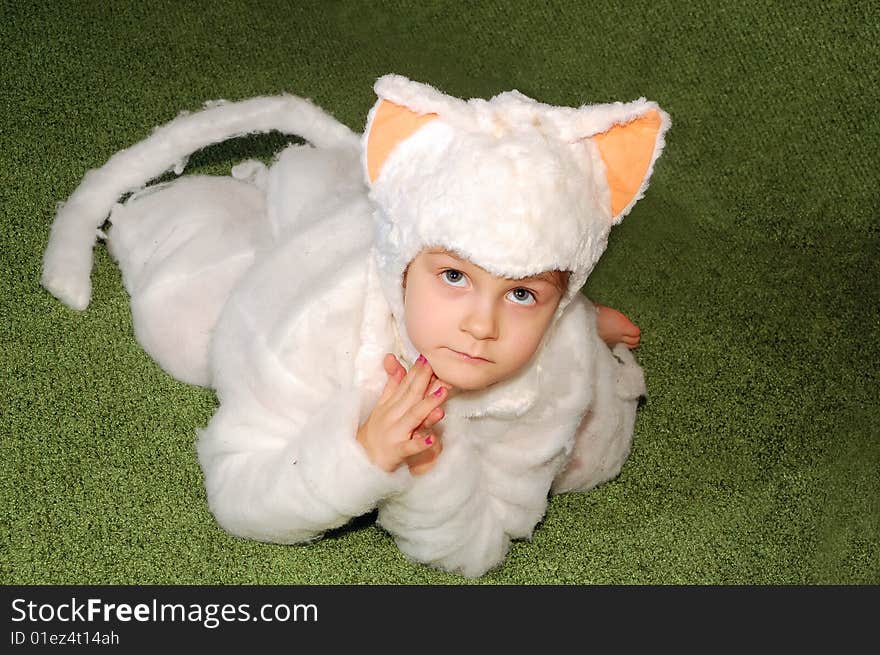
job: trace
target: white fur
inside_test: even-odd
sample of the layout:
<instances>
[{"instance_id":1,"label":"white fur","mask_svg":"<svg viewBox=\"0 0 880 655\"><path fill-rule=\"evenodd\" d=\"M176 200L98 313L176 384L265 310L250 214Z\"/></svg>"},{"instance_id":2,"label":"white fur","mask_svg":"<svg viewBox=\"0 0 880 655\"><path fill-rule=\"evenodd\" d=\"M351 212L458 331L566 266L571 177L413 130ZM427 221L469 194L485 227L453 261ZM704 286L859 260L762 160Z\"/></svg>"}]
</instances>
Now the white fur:
<instances>
[{"instance_id":1,"label":"white fur","mask_svg":"<svg viewBox=\"0 0 880 655\"><path fill-rule=\"evenodd\" d=\"M371 192L362 181L362 157L344 128L325 115L310 115L311 132L302 130L302 117L288 116L290 124L319 147L290 146L269 169L252 161L235 168L235 178L188 177L136 194L113 210L109 244L131 296L136 335L159 363L179 379L215 387L221 404L196 445L211 509L225 530L244 537L283 543L308 541L378 506L380 522L408 558L474 577L503 562L511 539L529 538L545 511L549 491L585 490L617 475L630 450L637 399L645 391L641 369L626 348L611 352L596 335L595 309L577 290L602 252L612 220L592 148L559 140L559 133L585 134L621 114L606 107L596 115L538 104L512 91L496 101L462 101L393 75L377 82L379 96L453 117L430 123L394 150ZM464 393L447 401L440 425L444 449L434 469L414 478L404 466L391 475L373 465L355 439L356 428L369 414L384 386L383 355L391 351L403 359L414 356L402 319L401 274L407 262L425 245L446 245L497 275L520 276L560 267L572 270L573 285L534 358L514 377L482 391ZM88 300L86 259L94 229L124 189L135 188L189 153L184 145L219 140L223 131L205 128L211 108L130 148L152 163L129 175L122 172L119 153L102 169L100 189L88 178L58 217L47 254L44 283L64 300L81 307ZM254 104L224 105L236 133L279 125L277 110L269 122L252 122ZM320 111L291 97L279 102L292 111Z\"/></svg>"}]
</instances>

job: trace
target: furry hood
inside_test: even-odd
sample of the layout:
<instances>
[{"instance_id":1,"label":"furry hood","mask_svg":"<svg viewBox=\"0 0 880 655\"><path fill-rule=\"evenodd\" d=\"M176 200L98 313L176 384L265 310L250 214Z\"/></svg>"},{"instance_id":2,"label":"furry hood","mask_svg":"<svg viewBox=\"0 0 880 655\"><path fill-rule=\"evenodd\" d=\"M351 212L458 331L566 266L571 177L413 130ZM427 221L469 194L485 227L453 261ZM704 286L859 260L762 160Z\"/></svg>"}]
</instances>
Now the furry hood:
<instances>
[{"instance_id":1,"label":"furry hood","mask_svg":"<svg viewBox=\"0 0 880 655\"><path fill-rule=\"evenodd\" d=\"M363 140L363 167L375 207L376 257L382 288L392 310L405 355L412 361L417 355L405 330L402 279L407 265L425 247L444 247L496 276L517 279L552 270L570 271L569 283L553 321L554 325L586 280L606 246L610 228L621 220L645 191L654 165L662 150L670 119L655 103L640 99L633 102L563 107L542 104L514 90L497 95L490 100L472 99L467 101L445 95L434 88L396 75L379 77L374 87L378 98L367 119Z\"/></svg>"}]
</instances>

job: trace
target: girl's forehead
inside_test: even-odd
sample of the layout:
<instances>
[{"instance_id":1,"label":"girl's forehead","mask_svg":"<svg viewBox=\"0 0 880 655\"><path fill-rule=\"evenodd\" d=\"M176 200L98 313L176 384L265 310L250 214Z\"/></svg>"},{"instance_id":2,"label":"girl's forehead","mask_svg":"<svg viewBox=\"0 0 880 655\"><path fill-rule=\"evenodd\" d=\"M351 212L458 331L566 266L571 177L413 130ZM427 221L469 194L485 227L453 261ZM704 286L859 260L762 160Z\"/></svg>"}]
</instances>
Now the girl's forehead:
<instances>
[{"instance_id":1,"label":"girl's forehead","mask_svg":"<svg viewBox=\"0 0 880 655\"><path fill-rule=\"evenodd\" d=\"M490 273L478 265L452 251L439 247L432 247L424 249L420 254L424 255L443 256L447 257L461 264L476 268L488 275L496 279L512 282L526 280L538 280L554 284L559 273L558 271L546 271L524 278L515 279L500 277Z\"/></svg>"}]
</instances>

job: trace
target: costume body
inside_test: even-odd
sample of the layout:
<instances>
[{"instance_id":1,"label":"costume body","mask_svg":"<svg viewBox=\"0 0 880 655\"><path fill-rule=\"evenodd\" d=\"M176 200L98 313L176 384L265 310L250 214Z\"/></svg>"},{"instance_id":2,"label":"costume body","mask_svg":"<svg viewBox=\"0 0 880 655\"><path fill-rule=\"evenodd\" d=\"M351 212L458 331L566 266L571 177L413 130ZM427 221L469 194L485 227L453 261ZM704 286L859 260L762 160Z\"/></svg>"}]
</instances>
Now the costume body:
<instances>
[{"instance_id":1,"label":"costume body","mask_svg":"<svg viewBox=\"0 0 880 655\"><path fill-rule=\"evenodd\" d=\"M461 393L444 403L445 419L435 427L445 447L432 470L413 477L405 466L390 474L372 464L354 435L379 398L386 379L381 360L388 351L409 365L415 358L402 317L399 258L411 259L387 214L403 215L379 182L364 184L360 146L345 135L323 147L290 146L269 169L254 161L235 167L232 178L187 177L140 193L112 209L109 245L129 290L137 338L164 369L181 380L216 388L220 407L199 437L197 448L211 510L225 530L240 536L281 543L308 541L378 506L378 520L409 558L470 576L480 575L503 560L511 539L528 538L545 512L549 492L585 490L617 475L629 452L638 397L644 393L643 373L625 346L610 351L596 334L594 308L578 291L589 271L574 271L577 287L568 295L533 359L513 377L481 391ZM450 246L482 266L486 260L441 235L423 233L411 242L414 249L426 244ZM390 153L385 181L401 168L406 147ZM420 130L428 141L448 138L440 127ZM602 238L590 247L602 254Z\"/></svg>"}]
</instances>

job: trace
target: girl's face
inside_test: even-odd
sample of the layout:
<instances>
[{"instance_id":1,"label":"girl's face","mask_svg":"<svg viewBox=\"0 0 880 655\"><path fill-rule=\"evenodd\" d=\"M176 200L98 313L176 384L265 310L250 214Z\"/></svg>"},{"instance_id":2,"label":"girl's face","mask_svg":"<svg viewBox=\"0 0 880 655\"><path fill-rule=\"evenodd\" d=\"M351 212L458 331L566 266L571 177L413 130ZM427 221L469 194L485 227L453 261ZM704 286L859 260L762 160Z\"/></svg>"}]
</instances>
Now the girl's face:
<instances>
[{"instance_id":1,"label":"girl's face","mask_svg":"<svg viewBox=\"0 0 880 655\"><path fill-rule=\"evenodd\" d=\"M496 277L483 269L442 249L428 249L420 253L406 270L404 295L406 328L411 341L428 360L435 374L440 380L460 390L477 390L511 377L531 359L551 321L563 293L554 277L560 274L550 272L534 277L517 280Z\"/></svg>"}]
</instances>

